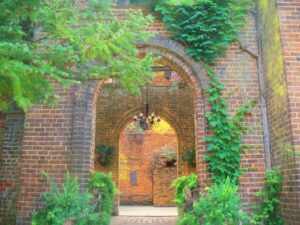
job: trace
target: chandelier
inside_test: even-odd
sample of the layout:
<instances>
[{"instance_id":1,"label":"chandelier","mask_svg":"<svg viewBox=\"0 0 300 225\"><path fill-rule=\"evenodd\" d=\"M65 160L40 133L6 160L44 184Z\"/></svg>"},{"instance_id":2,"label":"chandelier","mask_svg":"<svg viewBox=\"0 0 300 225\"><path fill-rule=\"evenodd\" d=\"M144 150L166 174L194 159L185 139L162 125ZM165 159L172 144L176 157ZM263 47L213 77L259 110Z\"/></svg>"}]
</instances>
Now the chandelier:
<instances>
[{"instance_id":1,"label":"chandelier","mask_svg":"<svg viewBox=\"0 0 300 225\"><path fill-rule=\"evenodd\" d=\"M146 97L145 110L144 112L140 112L139 115L135 115L133 118L135 126L142 129L143 130L150 130L155 127L158 127L161 120L160 116L158 116L154 113L156 112L149 112L148 95L149 95L148 90L148 85L147 88L147 92Z\"/></svg>"},{"instance_id":2,"label":"chandelier","mask_svg":"<svg viewBox=\"0 0 300 225\"><path fill-rule=\"evenodd\" d=\"M139 115L135 115L133 118L135 126L143 130L150 130L155 127L158 127L161 120L160 116L156 115L155 112L151 112L150 114L148 99L149 95L149 88L147 84L146 95L146 99L144 112L140 112ZM171 71L168 67L164 66L153 66L152 69L154 71L159 72L163 71L164 73L164 78L169 79L171 78Z\"/></svg>"}]
</instances>

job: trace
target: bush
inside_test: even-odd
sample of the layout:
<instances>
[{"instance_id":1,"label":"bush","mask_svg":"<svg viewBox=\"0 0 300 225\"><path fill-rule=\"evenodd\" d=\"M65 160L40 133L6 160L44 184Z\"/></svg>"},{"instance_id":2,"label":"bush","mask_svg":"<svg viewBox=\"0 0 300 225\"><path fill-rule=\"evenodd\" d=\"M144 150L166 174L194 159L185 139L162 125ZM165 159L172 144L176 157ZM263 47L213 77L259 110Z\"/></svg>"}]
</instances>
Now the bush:
<instances>
[{"instance_id":1,"label":"bush","mask_svg":"<svg viewBox=\"0 0 300 225\"><path fill-rule=\"evenodd\" d=\"M228 178L224 183L218 184L214 184L209 188L208 188L206 193L202 194L198 202L194 204L192 210L182 215L177 223L177 225L228 225L238 225L241 220L244 224L248 224L248 220L245 214L240 210L241 206L239 196L237 192L238 190L238 186L232 184L232 183Z\"/></svg>"},{"instance_id":2,"label":"bush","mask_svg":"<svg viewBox=\"0 0 300 225\"><path fill-rule=\"evenodd\" d=\"M197 175L196 175L192 173L193 174L191 174L187 176L183 176L177 179L172 183L171 187L175 188L175 198L174 202L176 203L179 208L183 207L185 203L185 189L187 188L191 190L199 187L198 179Z\"/></svg>"},{"instance_id":3,"label":"bush","mask_svg":"<svg viewBox=\"0 0 300 225\"><path fill-rule=\"evenodd\" d=\"M203 194L200 198L198 203L194 205L194 212L198 215L199 221L201 225L214 225L218 224L227 225L235 225L239 224L240 219L245 224L247 222L247 218L245 214L240 210L241 208L240 198L237 192L238 190L238 185L233 185L228 178L224 183L214 184L208 189L207 193Z\"/></svg>"},{"instance_id":4,"label":"bush","mask_svg":"<svg viewBox=\"0 0 300 225\"><path fill-rule=\"evenodd\" d=\"M110 175L103 174L103 173L97 172L93 173L89 182L89 194L87 191L82 193L79 190L79 186L77 178L71 179L70 173L67 173L62 189L58 188L57 184L48 174L44 173L51 185L50 189L43 195L45 203L43 208L32 214L32 225L61 225L71 218L78 218L75 222L76 225L109 225L113 207L113 200L116 193L116 187Z\"/></svg>"},{"instance_id":5,"label":"bush","mask_svg":"<svg viewBox=\"0 0 300 225\"><path fill-rule=\"evenodd\" d=\"M265 225L283 225L281 210L280 211L279 201L280 203L279 195L282 189L282 177L280 173L279 169L275 169L267 171L264 180L265 184L263 190L257 193L257 196L262 198L261 204L254 206L254 208L257 212L253 215L251 223L254 224L259 224L263 223Z\"/></svg>"},{"instance_id":6,"label":"bush","mask_svg":"<svg viewBox=\"0 0 300 225\"><path fill-rule=\"evenodd\" d=\"M86 192L82 193L79 190L79 186L77 178L72 179L69 173L66 174L65 181L62 188L60 189L55 181L46 173L44 173L51 185L50 189L43 194L44 202L44 207L36 212L33 212L32 217L32 225L61 225L67 220L72 217L76 217L88 213L90 209L89 204L90 198L91 200L91 195Z\"/></svg>"},{"instance_id":7,"label":"bush","mask_svg":"<svg viewBox=\"0 0 300 225\"><path fill-rule=\"evenodd\" d=\"M89 190L94 194L95 198L101 199L98 201L94 201L95 203L92 208L93 212L92 214L86 216L81 218L76 221L76 225L109 225L110 221L112 215L113 209L114 196L116 195L116 186L113 181L111 176L103 173L98 172L94 172L91 177L89 184Z\"/></svg>"}]
</instances>

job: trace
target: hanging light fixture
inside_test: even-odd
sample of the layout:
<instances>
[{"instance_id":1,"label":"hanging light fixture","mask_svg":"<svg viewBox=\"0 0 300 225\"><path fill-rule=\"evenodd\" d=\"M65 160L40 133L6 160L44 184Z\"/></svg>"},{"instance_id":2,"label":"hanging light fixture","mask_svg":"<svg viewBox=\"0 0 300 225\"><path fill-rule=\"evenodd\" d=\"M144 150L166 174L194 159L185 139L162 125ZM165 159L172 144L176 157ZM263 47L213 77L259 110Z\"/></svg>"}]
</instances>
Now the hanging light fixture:
<instances>
[{"instance_id":1,"label":"hanging light fixture","mask_svg":"<svg viewBox=\"0 0 300 225\"><path fill-rule=\"evenodd\" d=\"M161 120L160 116L157 116L154 111L150 113L149 111L148 94L149 96L148 85L147 87L145 109L145 111L144 112L140 112L139 115L135 115L133 118L135 126L142 129L143 130L150 130L155 127L158 127Z\"/></svg>"},{"instance_id":2,"label":"hanging light fixture","mask_svg":"<svg viewBox=\"0 0 300 225\"><path fill-rule=\"evenodd\" d=\"M139 115L135 115L133 118L135 126L142 129L143 130L150 130L155 127L158 127L161 120L160 116L156 115L155 112L151 112L150 114L149 107L148 99L149 95L149 88L147 85L146 93L146 97L145 108L144 112L140 112ZM171 71L169 67L165 66L153 66L152 69L155 72L164 72L164 78L169 79L171 78Z\"/></svg>"}]
</instances>

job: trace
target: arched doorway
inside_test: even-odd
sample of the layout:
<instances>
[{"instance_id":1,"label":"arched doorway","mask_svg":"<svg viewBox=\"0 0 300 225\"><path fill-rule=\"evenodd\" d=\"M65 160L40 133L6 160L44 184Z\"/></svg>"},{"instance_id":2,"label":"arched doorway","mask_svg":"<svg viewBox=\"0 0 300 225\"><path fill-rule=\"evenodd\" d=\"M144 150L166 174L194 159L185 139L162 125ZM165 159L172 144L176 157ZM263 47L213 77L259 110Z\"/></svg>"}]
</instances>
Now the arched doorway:
<instances>
[{"instance_id":1,"label":"arched doorway","mask_svg":"<svg viewBox=\"0 0 300 225\"><path fill-rule=\"evenodd\" d=\"M175 71L170 70L170 74L166 77L164 72L158 71L152 81L147 88L142 89L140 96L130 95L117 81L109 80L103 84L99 93L96 104L95 142L96 148L101 145L110 146L118 149L110 165L102 165L97 160L98 156L96 151L95 170L110 173L112 173L114 181L116 182L120 192L118 201L116 207L121 204L134 205L173 206L172 200L174 199L173 192L169 187L176 177L195 172L196 168L189 168L187 164L183 159L183 155L190 149L195 149L196 142L194 99L193 91L190 89L189 85L181 75ZM146 98L150 111L154 110L162 119L158 127L151 130L138 130L133 123L133 116L145 111L145 104ZM176 164L173 169L157 168L162 173L155 173L155 166L151 165L158 152L171 152L170 149L174 149Z\"/></svg>"},{"instance_id":2,"label":"arched doorway","mask_svg":"<svg viewBox=\"0 0 300 225\"><path fill-rule=\"evenodd\" d=\"M205 71L201 64L196 63L185 54L184 47L168 39L162 38L156 38L139 46L141 53L146 52L151 52L156 55L161 56L160 64L167 66L174 72L176 72L183 80L183 89L188 96L192 106L186 106L186 101L182 104L175 101L168 101L174 103L174 106L188 110L185 112L191 112L193 116L187 116L181 111L181 116L177 117L171 108L160 107L161 111L170 124L176 124L176 131L181 134L179 140L178 151L180 155L188 146L182 141L189 139L196 151L197 171L202 189L208 182L208 178L206 170L206 165L203 158L204 152L204 144L202 140L205 135L205 131L204 112L208 109L207 101L203 98L202 91L202 87L206 88L208 84L208 79ZM105 89L105 82L103 80L96 82L92 82L84 86L78 87L75 95L73 131L72 134L72 142L71 169L72 173L79 176L79 180L84 187L87 183L88 178L90 173L97 168L95 161L95 145L99 140L105 144L110 144L118 147L119 136L122 129L140 109L143 102L139 104L135 103L135 106L129 108L129 104L122 105L123 99L118 106L120 110L116 107L104 117L102 113L102 118L108 121L107 126L97 131L97 121L101 116L98 110L98 106L105 106L101 100L103 95L110 96L109 102L113 102L116 95L108 95L108 89ZM183 175L188 172L183 163L178 166L178 175ZM118 185L118 162L115 169L111 171L116 182ZM122 111L122 116L117 120L113 119L114 115ZM181 99L181 95L177 95L169 94L170 97ZM186 138L186 133L192 133L191 138ZM181 118L185 121L176 121ZM188 126L182 126L185 122ZM100 134L101 137L96 137Z\"/></svg>"}]
</instances>

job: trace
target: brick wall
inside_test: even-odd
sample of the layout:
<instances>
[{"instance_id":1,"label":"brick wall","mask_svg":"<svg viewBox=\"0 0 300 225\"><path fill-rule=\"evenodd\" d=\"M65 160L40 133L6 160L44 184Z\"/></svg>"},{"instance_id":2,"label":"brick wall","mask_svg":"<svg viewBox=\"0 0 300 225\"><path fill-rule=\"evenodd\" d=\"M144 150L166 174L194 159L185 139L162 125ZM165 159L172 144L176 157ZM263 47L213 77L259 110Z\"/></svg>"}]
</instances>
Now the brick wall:
<instances>
[{"instance_id":1,"label":"brick wall","mask_svg":"<svg viewBox=\"0 0 300 225\"><path fill-rule=\"evenodd\" d=\"M277 6L279 14L279 21L283 51L283 57L285 69L286 80L288 100L289 114L291 126L291 135L289 138L289 142L285 143L283 150L287 152L283 154L283 161L285 161L285 169L283 172L286 179L284 183L285 187L282 194L283 200L282 208L287 222L291 224L299 224L300 218L300 138L300 63L300 1L296 0L277 0Z\"/></svg>"},{"instance_id":2,"label":"brick wall","mask_svg":"<svg viewBox=\"0 0 300 225\"><path fill-rule=\"evenodd\" d=\"M261 49L263 62L263 70L266 83L266 94L270 133L272 160L272 166L280 166L284 178L281 199L282 208L285 224L299 224L300 219L299 174L299 158L297 159L294 152L299 148L299 115L300 110L299 103L299 89L300 77L299 79L300 64L297 57L300 55L299 34L300 29L299 26L300 19L299 14L300 1L289 1L261 0L257 3L259 24L258 28L261 45Z\"/></svg>"},{"instance_id":3,"label":"brick wall","mask_svg":"<svg viewBox=\"0 0 300 225\"><path fill-rule=\"evenodd\" d=\"M174 206L176 205L172 202L175 198L174 193L174 189L170 187L173 181L176 177L176 169L174 168L155 168L153 172L153 205L157 207L161 207Z\"/></svg>"},{"instance_id":4,"label":"brick wall","mask_svg":"<svg viewBox=\"0 0 300 225\"><path fill-rule=\"evenodd\" d=\"M41 199L42 193L48 189L49 185L46 180L42 175L42 171L45 171L61 184L65 177L66 172L70 169L71 146L72 138L71 134L73 110L73 98L74 94L72 89L63 90L56 85L56 92L64 98L58 102L56 107L35 106L26 113L25 118L24 135L22 147L21 167L20 176L20 187L17 208L17 224L27 224L32 211L42 205Z\"/></svg>"}]
</instances>

